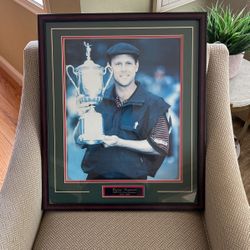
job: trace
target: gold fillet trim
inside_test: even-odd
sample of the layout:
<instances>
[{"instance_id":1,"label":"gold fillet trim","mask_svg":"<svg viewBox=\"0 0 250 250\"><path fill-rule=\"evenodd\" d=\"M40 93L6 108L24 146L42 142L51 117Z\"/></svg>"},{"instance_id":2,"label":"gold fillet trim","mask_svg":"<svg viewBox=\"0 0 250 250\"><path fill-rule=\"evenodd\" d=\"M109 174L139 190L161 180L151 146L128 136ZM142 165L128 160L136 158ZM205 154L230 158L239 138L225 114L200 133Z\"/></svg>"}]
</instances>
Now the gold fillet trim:
<instances>
[{"instance_id":1,"label":"gold fillet trim","mask_svg":"<svg viewBox=\"0 0 250 250\"><path fill-rule=\"evenodd\" d=\"M188 191L190 190L184 191L171 191L161 190L157 190L157 193L191 193L194 191L192 190Z\"/></svg>"},{"instance_id":2,"label":"gold fillet trim","mask_svg":"<svg viewBox=\"0 0 250 250\"><path fill-rule=\"evenodd\" d=\"M54 191L56 191L57 182L56 179L56 167L57 163L56 158L56 144L55 127L56 129L55 122L56 124L55 119L55 97L55 92L54 75L54 59L53 54L54 54L53 37L53 33L52 29L50 33L51 39L51 57L52 75L52 97L53 95L52 101L53 119L53 147L54 167Z\"/></svg>"},{"instance_id":3,"label":"gold fillet trim","mask_svg":"<svg viewBox=\"0 0 250 250\"><path fill-rule=\"evenodd\" d=\"M91 192L89 191L65 191L67 190L63 191L60 191L56 190L55 193L77 193L88 194Z\"/></svg>"},{"instance_id":4,"label":"gold fillet trim","mask_svg":"<svg viewBox=\"0 0 250 250\"><path fill-rule=\"evenodd\" d=\"M193 148L194 144L193 143L193 116L194 100L193 91L191 91L191 116L190 123L191 121L191 132L190 130L191 138L191 169L192 167L191 176L191 189L193 192ZM191 62L191 90L193 89L193 80L194 82L193 75L193 70L194 72L193 66L194 60L193 56L194 50L194 39L193 41L194 35L194 31L192 27L192 34L191 39L192 37L192 45Z\"/></svg>"},{"instance_id":5,"label":"gold fillet trim","mask_svg":"<svg viewBox=\"0 0 250 250\"><path fill-rule=\"evenodd\" d=\"M163 27L156 26L144 27L139 27L141 26L136 27L132 26L134 27L90 27L72 28L51 28L52 31L57 30L107 30L116 29L120 30L122 29L126 30L137 29L184 29L193 28L193 26L180 26L176 27L170 26L172 27L167 26Z\"/></svg>"},{"instance_id":6,"label":"gold fillet trim","mask_svg":"<svg viewBox=\"0 0 250 250\"><path fill-rule=\"evenodd\" d=\"M191 68L191 90L193 87L193 48L194 50L193 37L194 30L193 26L189 26L169 27L167 26L163 27L153 26L151 27L98 27L76 28L51 28L51 49L52 53L51 53L52 75L52 90L53 98L55 92L54 65L53 52L54 54L53 45L53 32L57 30L95 30L102 29L100 30L109 29L107 30L114 29L125 29L123 30L129 29L127 30L134 29L191 29L192 31L192 35L191 39L192 39ZM55 127L56 129L55 122L55 105L54 98L52 99L53 113L53 125L54 153L54 189L55 193L90 193L90 191L59 191L57 190L56 171L56 146ZM193 192L193 152L191 152L191 190L189 191L173 191L157 190L158 193L189 193ZM191 122L193 119L193 94L191 91ZM192 121L191 124L191 148L193 148L193 130ZM156 36L154 35L145 35L148 36Z\"/></svg>"}]
</instances>

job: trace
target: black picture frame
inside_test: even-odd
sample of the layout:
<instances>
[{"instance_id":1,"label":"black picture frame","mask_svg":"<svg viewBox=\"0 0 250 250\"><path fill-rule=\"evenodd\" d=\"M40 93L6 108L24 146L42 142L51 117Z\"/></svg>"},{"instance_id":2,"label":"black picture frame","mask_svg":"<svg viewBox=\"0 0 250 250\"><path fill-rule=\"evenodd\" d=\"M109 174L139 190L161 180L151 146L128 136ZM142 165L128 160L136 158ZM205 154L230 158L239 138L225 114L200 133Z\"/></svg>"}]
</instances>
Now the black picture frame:
<instances>
[{"instance_id":1,"label":"black picture frame","mask_svg":"<svg viewBox=\"0 0 250 250\"><path fill-rule=\"evenodd\" d=\"M204 210L205 154L205 80L206 58L206 13L200 12L193 13L170 13L96 14L58 14L38 15L40 86L41 100L42 152L43 201L42 206L44 210ZM73 131L78 117L75 111L75 87L71 84L65 68L70 64L75 68L81 65L86 59L86 48L82 43L87 41L91 46L93 59L95 63L104 67L106 63L105 52L113 44L124 41L134 45L142 51L139 58L142 71L139 78L145 88L149 88L149 92L156 92L150 87L157 86L154 74L157 69L164 67L165 85L169 81L172 89L167 97L164 91L158 89L156 94L172 100L171 106L175 109L171 116L173 126L172 153L164 158L165 166L161 165L155 177L144 179L109 179L87 180L81 168L81 147L76 149L73 139Z\"/></svg>"}]
</instances>

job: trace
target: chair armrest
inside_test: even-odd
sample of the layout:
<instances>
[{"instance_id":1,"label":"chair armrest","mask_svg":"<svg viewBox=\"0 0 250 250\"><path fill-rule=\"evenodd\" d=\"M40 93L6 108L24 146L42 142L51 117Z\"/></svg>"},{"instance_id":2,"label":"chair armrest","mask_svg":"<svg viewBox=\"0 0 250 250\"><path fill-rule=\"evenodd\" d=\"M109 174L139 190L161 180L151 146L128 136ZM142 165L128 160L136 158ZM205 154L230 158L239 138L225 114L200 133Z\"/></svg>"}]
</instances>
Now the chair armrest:
<instances>
[{"instance_id":1,"label":"chair armrest","mask_svg":"<svg viewBox=\"0 0 250 250\"><path fill-rule=\"evenodd\" d=\"M31 249L39 226L42 214L41 205L42 194L41 187L41 164L40 141L40 122L39 111L40 107L39 96L39 83L37 42L30 42L24 50L24 82L19 116L14 146L5 181L0 193L0 249Z\"/></svg>"},{"instance_id":2,"label":"chair armrest","mask_svg":"<svg viewBox=\"0 0 250 250\"><path fill-rule=\"evenodd\" d=\"M228 63L229 57L227 47L221 44L215 45L208 45L209 61L207 76L207 144L206 167L206 200L205 219L210 242L213 249L248 249L250 245L250 210L245 191L243 185L237 159L234 142L232 122L230 109L229 88L229 82Z\"/></svg>"}]
</instances>

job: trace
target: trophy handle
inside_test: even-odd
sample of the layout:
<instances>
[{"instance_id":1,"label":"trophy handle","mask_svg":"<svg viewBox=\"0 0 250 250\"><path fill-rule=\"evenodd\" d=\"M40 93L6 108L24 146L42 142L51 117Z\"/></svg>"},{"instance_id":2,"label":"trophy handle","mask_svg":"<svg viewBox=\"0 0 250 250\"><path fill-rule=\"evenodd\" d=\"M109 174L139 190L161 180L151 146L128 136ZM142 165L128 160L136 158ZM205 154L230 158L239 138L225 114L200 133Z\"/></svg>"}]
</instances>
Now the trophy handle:
<instances>
[{"instance_id":1,"label":"trophy handle","mask_svg":"<svg viewBox=\"0 0 250 250\"><path fill-rule=\"evenodd\" d=\"M108 87L113 75L113 71L110 65L108 63L107 65L104 69L103 75L105 75L107 73L107 69L109 71L110 75L105 85L104 86L103 91L102 89L102 94L103 96L107 88Z\"/></svg>"},{"instance_id":2,"label":"trophy handle","mask_svg":"<svg viewBox=\"0 0 250 250\"><path fill-rule=\"evenodd\" d=\"M80 93L79 89L76 85L74 81L70 75L69 70L71 67L72 71L77 78L77 73L75 72L75 68L71 65L67 65L66 68L66 73L69 79L75 88L77 92L78 95L80 95Z\"/></svg>"}]
</instances>

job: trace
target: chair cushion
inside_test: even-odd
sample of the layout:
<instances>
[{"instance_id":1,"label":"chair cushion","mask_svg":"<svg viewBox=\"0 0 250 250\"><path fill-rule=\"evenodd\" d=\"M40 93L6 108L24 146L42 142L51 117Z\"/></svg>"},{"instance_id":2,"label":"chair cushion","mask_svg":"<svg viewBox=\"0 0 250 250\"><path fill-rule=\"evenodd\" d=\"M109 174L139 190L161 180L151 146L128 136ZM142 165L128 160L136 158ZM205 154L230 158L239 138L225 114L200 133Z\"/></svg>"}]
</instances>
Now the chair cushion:
<instances>
[{"instance_id":1,"label":"chair cushion","mask_svg":"<svg viewBox=\"0 0 250 250\"><path fill-rule=\"evenodd\" d=\"M34 245L34 249L44 249L48 250L65 249L110 249L158 249L156 250L165 249L209 249L204 228L202 215L198 212L144 212L140 211L112 212L92 212L46 212L43 217L39 231Z\"/></svg>"}]
</instances>

